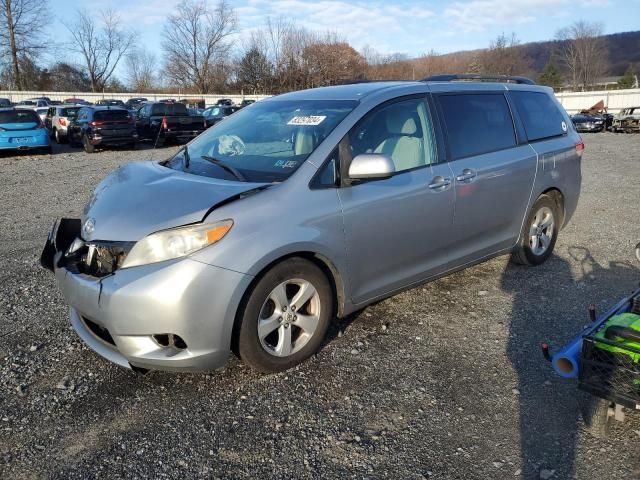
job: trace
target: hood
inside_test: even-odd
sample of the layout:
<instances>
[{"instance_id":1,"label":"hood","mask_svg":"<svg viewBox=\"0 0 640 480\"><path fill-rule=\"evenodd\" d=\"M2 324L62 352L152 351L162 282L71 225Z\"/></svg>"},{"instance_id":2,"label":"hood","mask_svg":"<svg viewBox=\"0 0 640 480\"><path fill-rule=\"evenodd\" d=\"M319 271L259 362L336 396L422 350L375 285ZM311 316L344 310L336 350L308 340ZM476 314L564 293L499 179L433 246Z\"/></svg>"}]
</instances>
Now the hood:
<instances>
[{"instance_id":1,"label":"hood","mask_svg":"<svg viewBox=\"0 0 640 480\"><path fill-rule=\"evenodd\" d=\"M103 180L96 188L84 210L82 224L92 219L93 231L88 234L83 227L83 239L88 240L119 241L137 241L151 233L165 229L202 221L211 207L233 197L267 184L259 183L234 182L189 174L163 167L155 162L134 162L119 168Z\"/></svg>"}]
</instances>

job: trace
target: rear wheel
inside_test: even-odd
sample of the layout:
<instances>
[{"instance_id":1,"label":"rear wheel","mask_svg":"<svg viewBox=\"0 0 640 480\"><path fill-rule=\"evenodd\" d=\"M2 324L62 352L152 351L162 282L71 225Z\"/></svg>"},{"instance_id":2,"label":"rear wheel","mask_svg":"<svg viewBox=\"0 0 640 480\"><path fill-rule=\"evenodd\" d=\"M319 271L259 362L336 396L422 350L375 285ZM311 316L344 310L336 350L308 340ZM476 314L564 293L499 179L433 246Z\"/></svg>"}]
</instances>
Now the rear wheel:
<instances>
[{"instance_id":1,"label":"rear wheel","mask_svg":"<svg viewBox=\"0 0 640 480\"><path fill-rule=\"evenodd\" d=\"M524 224L520 237L520 243L516 249L512 254L512 260L516 263L524 265L539 265L546 261L553 251L557 238L560 225L558 207L554 199L545 194L540 196L536 201L530 211Z\"/></svg>"},{"instance_id":2,"label":"rear wheel","mask_svg":"<svg viewBox=\"0 0 640 480\"><path fill-rule=\"evenodd\" d=\"M297 258L293 258L276 265L263 276L254 287L245 302L241 313L236 349L242 360L254 369L263 372L276 372L288 369L300 363L317 351L326 334L333 312L333 299L332 290L327 278L320 268L308 260Z\"/></svg>"},{"instance_id":3,"label":"rear wheel","mask_svg":"<svg viewBox=\"0 0 640 480\"><path fill-rule=\"evenodd\" d=\"M63 138L60 133L58 129L54 129L54 137L57 144L59 144L63 143Z\"/></svg>"},{"instance_id":4,"label":"rear wheel","mask_svg":"<svg viewBox=\"0 0 640 480\"><path fill-rule=\"evenodd\" d=\"M82 136L82 141L83 147L86 153L90 153L90 154L95 152L95 146L91 144L89 140L87 135L86 134Z\"/></svg>"}]
</instances>

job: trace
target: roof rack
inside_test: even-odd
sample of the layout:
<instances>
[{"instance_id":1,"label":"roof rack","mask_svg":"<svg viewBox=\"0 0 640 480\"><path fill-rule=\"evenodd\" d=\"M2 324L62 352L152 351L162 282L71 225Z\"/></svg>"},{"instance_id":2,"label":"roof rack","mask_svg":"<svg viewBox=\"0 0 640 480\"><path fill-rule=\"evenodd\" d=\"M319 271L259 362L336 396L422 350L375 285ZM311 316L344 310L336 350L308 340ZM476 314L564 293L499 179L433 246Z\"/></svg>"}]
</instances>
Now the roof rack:
<instances>
[{"instance_id":1,"label":"roof rack","mask_svg":"<svg viewBox=\"0 0 640 480\"><path fill-rule=\"evenodd\" d=\"M474 74L442 74L438 75L434 75L423 78L422 81L438 81L442 82L457 81L490 81L512 83L532 85L537 85L534 81L526 77L522 76L494 75Z\"/></svg>"}]
</instances>

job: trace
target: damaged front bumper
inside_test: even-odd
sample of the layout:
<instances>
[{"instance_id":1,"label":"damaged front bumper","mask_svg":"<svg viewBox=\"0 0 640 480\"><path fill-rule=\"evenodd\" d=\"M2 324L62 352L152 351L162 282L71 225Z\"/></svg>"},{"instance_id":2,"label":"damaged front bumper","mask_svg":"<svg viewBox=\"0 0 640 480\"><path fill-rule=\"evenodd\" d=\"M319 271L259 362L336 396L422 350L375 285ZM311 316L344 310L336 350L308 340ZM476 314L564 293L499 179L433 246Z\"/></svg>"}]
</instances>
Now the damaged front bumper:
<instances>
[{"instance_id":1,"label":"damaged front bumper","mask_svg":"<svg viewBox=\"0 0 640 480\"><path fill-rule=\"evenodd\" d=\"M178 371L198 371L215 369L225 364L228 358L235 315L242 296L253 277L186 258L122 269L116 268L113 272L98 276L86 273L86 253L65 255L79 235L80 220L63 219L54 226L41 256L41 262L44 267L54 271L58 285L70 307L71 325L87 345L103 357L124 367ZM181 340L168 342L168 338Z\"/></svg>"}]
</instances>

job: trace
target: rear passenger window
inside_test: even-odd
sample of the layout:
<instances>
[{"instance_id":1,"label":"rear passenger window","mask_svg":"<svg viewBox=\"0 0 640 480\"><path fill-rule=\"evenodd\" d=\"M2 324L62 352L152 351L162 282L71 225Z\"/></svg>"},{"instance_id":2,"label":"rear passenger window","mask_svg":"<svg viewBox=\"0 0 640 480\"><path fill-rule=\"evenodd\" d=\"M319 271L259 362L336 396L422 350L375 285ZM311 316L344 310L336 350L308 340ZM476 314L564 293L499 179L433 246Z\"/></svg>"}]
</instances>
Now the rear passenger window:
<instances>
[{"instance_id":1,"label":"rear passenger window","mask_svg":"<svg viewBox=\"0 0 640 480\"><path fill-rule=\"evenodd\" d=\"M503 94L454 94L436 96L442 113L447 133L450 152L452 160L514 147L516 143L515 132L511 115L506 99Z\"/></svg>"},{"instance_id":2,"label":"rear passenger window","mask_svg":"<svg viewBox=\"0 0 640 480\"><path fill-rule=\"evenodd\" d=\"M517 91L511 91L510 93L519 114L521 118L529 141L533 141L565 134L567 129L565 120L557 105L547 94L539 92Z\"/></svg>"}]
</instances>

